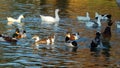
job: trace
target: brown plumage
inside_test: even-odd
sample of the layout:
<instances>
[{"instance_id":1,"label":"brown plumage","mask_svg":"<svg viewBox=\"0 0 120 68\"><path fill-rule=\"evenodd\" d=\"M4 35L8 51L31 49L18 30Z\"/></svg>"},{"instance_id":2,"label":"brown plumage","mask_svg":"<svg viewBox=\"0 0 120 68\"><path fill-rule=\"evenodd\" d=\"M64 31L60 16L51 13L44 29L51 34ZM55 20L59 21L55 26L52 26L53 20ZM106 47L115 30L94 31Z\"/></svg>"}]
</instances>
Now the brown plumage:
<instances>
[{"instance_id":1,"label":"brown plumage","mask_svg":"<svg viewBox=\"0 0 120 68\"><path fill-rule=\"evenodd\" d=\"M109 26L107 26L102 34L102 40L105 41L110 41L111 37L111 27Z\"/></svg>"},{"instance_id":2,"label":"brown plumage","mask_svg":"<svg viewBox=\"0 0 120 68\"><path fill-rule=\"evenodd\" d=\"M39 36L35 36L37 35L34 36L31 38L35 40L35 43L42 44L50 44L54 43L55 39L55 37L56 36L52 35L46 38L39 39Z\"/></svg>"},{"instance_id":3,"label":"brown plumage","mask_svg":"<svg viewBox=\"0 0 120 68\"><path fill-rule=\"evenodd\" d=\"M73 33L68 32L66 33L65 42L72 41L76 40L80 38L79 35L79 33L71 34Z\"/></svg>"},{"instance_id":4,"label":"brown plumage","mask_svg":"<svg viewBox=\"0 0 120 68\"><path fill-rule=\"evenodd\" d=\"M71 41L75 40L75 34L72 34L68 32L66 35L67 38L68 36L69 40L73 40Z\"/></svg>"}]
</instances>

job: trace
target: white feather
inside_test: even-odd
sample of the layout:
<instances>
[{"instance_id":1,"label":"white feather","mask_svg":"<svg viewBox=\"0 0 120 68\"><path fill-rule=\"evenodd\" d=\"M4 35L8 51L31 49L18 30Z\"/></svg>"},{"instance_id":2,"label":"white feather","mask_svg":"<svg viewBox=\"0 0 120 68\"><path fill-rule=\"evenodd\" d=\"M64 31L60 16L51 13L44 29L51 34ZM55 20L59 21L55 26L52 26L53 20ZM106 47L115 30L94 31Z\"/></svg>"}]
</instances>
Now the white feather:
<instances>
[{"instance_id":1,"label":"white feather","mask_svg":"<svg viewBox=\"0 0 120 68\"><path fill-rule=\"evenodd\" d=\"M89 14L90 13L86 12L86 16L77 16L77 19L83 21L89 21L90 19Z\"/></svg>"},{"instance_id":2,"label":"white feather","mask_svg":"<svg viewBox=\"0 0 120 68\"><path fill-rule=\"evenodd\" d=\"M43 24L54 24L55 22L59 22L60 19L58 14L59 10L60 9L56 9L55 12L55 17L50 16L46 16L40 15L42 23Z\"/></svg>"},{"instance_id":3,"label":"white feather","mask_svg":"<svg viewBox=\"0 0 120 68\"><path fill-rule=\"evenodd\" d=\"M15 19L11 17L7 17L8 22L16 22L20 23L22 18L25 18L23 17L25 16L21 15L16 19Z\"/></svg>"},{"instance_id":4,"label":"white feather","mask_svg":"<svg viewBox=\"0 0 120 68\"><path fill-rule=\"evenodd\" d=\"M100 22L101 18L100 15L97 20L97 22L89 21L86 22L86 26L89 27L95 26L94 25L96 22L97 26L101 27L99 26L101 26L101 20Z\"/></svg>"}]
</instances>

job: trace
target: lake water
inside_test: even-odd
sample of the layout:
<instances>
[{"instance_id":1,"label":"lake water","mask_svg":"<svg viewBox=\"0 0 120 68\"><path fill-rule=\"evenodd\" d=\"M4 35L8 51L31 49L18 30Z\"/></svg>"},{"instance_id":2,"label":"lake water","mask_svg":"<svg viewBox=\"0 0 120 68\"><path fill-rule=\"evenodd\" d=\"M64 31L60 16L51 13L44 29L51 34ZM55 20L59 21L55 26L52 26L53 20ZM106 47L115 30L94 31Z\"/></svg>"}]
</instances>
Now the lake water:
<instances>
[{"instance_id":1,"label":"lake water","mask_svg":"<svg viewBox=\"0 0 120 68\"><path fill-rule=\"evenodd\" d=\"M16 27L13 27L7 26L7 17L11 17L16 18L21 14L23 14L25 18L21 22L24 23L24 27L23 27L27 32L28 37L26 39L22 39L17 42L17 44L10 43L4 42L0 42L0 68L17 68L15 67L22 68L34 68L47 67L51 67L80 68L119 68L120 66L120 29L116 29L116 21L120 20L120 9L117 4L115 0L65 0L0 0L0 33L11 35L14 31ZM85 27L85 24L82 23L75 18L78 16L85 16L86 12L89 12L91 19L94 19L95 13L96 11L100 14L105 14L107 13L112 15L112 21L114 22L111 28L112 34L111 40L108 42L110 47L107 49L101 49L95 52L96 53L91 52L89 46L91 42L91 41L95 36L96 29L90 29ZM66 51L66 46L64 41L65 37L65 33L68 31L73 32L78 32L80 33L81 41L78 43L79 47L76 52L72 52L70 47ZM38 47L34 48L32 46L32 39L31 41L32 36L37 35L41 37L39 38L44 38L52 33L56 34L56 39L54 44L47 46L49 45L42 44ZM58 26L57 27L52 25L41 25L41 19L39 15L45 15L54 16L54 11L56 8L60 9L59 15L60 17L60 21ZM102 33L106 27L106 23L102 23L102 27L98 29L101 31Z\"/></svg>"}]
</instances>

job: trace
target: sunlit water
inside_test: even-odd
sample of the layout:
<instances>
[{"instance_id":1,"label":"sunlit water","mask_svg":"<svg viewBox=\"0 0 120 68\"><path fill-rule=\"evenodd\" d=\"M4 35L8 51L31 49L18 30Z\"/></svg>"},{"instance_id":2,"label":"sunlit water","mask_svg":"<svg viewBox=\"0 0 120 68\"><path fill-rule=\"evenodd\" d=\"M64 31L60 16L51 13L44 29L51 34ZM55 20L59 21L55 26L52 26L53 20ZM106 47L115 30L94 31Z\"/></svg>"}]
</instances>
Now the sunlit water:
<instances>
[{"instance_id":1,"label":"sunlit water","mask_svg":"<svg viewBox=\"0 0 120 68\"><path fill-rule=\"evenodd\" d=\"M26 39L22 39L17 42L17 44L4 42L0 42L0 68L18 68L30 68L51 67L62 67L83 68L115 68L120 67L120 43L119 45L120 39L120 30L116 28L116 21L120 20L120 9L117 4L115 0L65 0L0 0L0 33L2 33L10 35L14 32L14 27L7 26L7 17L10 16L14 18L16 18L21 14L23 14L25 18L21 21L25 24L23 28L27 31L27 35L28 35ZM112 15L112 20L114 23L111 28L112 30L112 36L110 41L108 42L110 46L106 49L100 49L94 53L91 52L89 46L91 42L91 41L95 36L95 34L96 30L98 30L102 32L105 28L106 27L106 23L102 23L102 27L98 29L93 29L87 28L86 29L85 24L84 24L77 20L76 19L77 16L85 16L85 12L89 12L91 18L94 19L95 12L97 12L101 14L103 14L107 13ZM72 52L72 49L65 46L64 40L65 34L67 31L74 32L79 32L80 34L81 39L79 43L78 42L79 48L78 46L77 52ZM57 8L61 9L60 10L59 15L61 19L60 18L60 22L58 26L50 25L41 25L41 20L39 15L45 15L54 16L54 10ZM48 45L42 44L38 47L32 47L33 42L31 38L32 36L37 35L41 37L39 38L44 38L48 36L53 33L56 34L56 39L54 44Z\"/></svg>"}]
</instances>

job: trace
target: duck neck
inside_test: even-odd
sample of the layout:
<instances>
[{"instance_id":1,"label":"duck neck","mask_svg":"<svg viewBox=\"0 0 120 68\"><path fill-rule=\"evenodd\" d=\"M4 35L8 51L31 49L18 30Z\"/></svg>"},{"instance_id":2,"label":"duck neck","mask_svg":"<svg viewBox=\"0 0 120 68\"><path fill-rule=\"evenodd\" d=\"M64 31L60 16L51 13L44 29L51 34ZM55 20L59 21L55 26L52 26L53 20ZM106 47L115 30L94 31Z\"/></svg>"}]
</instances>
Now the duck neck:
<instances>
[{"instance_id":1,"label":"duck neck","mask_svg":"<svg viewBox=\"0 0 120 68\"><path fill-rule=\"evenodd\" d=\"M88 19L89 17L89 13L87 11L86 16Z\"/></svg>"},{"instance_id":2,"label":"duck neck","mask_svg":"<svg viewBox=\"0 0 120 68\"><path fill-rule=\"evenodd\" d=\"M100 16L99 15L96 11L95 16L96 17Z\"/></svg>"},{"instance_id":3,"label":"duck neck","mask_svg":"<svg viewBox=\"0 0 120 68\"><path fill-rule=\"evenodd\" d=\"M40 40L38 36L35 41L36 42L38 42Z\"/></svg>"},{"instance_id":4,"label":"duck neck","mask_svg":"<svg viewBox=\"0 0 120 68\"><path fill-rule=\"evenodd\" d=\"M19 22L21 22L22 17L21 15L18 19Z\"/></svg>"},{"instance_id":5,"label":"duck neck","mask_svg":"<svg viewBox=\"0 0 120 68\"><path fill-rule=\"evenodd\" d=\"M58 10L55 10L55 17L56 21L60 21L59 20Z\"/></svg>"},{"instance_id":6,"label":"duck neck","mask_svg":"<svg viewBox=\"0 0 120 68\"><path fill-rule=\"evenodd\" d=\"M100 17L98 17L97 22L98 26L101 26Z\"/></svg>"}]
</instances>

